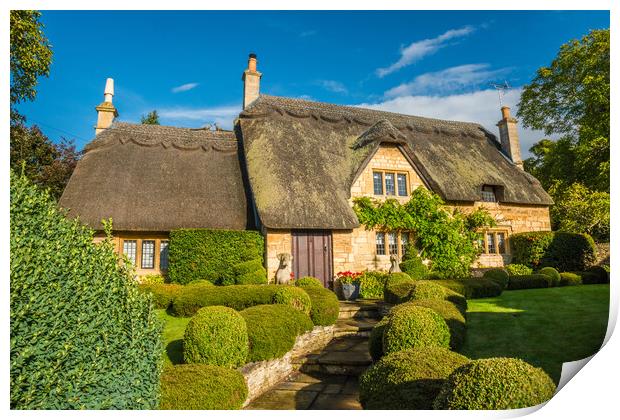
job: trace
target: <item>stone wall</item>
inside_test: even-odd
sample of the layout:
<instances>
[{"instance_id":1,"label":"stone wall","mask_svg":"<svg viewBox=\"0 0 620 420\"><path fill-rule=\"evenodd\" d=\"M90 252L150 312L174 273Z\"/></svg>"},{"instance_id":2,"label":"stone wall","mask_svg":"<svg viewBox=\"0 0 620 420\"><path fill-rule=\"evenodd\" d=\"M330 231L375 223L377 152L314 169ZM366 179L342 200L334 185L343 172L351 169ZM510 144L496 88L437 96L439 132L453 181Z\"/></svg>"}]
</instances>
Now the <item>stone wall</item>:
<instances>
[{"instance_id":1,"label":"stone wall","mask_svg":"<svg viewBox=\"0 0 620 420\"><path fill-rule=\"evenodd\" d=\"M276 256L281 253L288 253L292 255L292 238L290 230L274 230L270 229L263 232L265 239L266 254L265 259L268 279L271 283L275 278L275 274L279 266L279 260Z\"/></svg>"},{"instance_id":2,"label":"stone wall","mask_svg":"<svg viewBox=\"0 0 620 420\"><path fill-rule=\"evenodd\" d=\"M248 388L248 396L244 404L245 408L250 402L264 393L281 381L294 371L293 361L298 358L305 355L322 349L331 341L334 336L334 325L330 326L317 326L312 330L302 335L298 336L292 349L281 358L270 360L250 363L238 369L243 375L246 381Z\"/></svg>"}]
</instances>

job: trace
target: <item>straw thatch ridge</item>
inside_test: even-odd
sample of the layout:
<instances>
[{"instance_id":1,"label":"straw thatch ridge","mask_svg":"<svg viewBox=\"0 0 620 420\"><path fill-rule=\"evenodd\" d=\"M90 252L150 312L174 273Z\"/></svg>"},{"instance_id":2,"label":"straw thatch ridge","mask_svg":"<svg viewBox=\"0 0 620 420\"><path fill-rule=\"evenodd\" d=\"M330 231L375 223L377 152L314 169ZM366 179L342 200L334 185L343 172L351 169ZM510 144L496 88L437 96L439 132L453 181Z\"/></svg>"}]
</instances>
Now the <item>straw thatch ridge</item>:
<instances>
[{"instance_id":1,"label":"straw thatch ridge","mask_svg":"<svg viewBox=\"0 0 620 420\"><path fill-rule=\"evenodd\" d=\"M482 185L495 185L501 187L503 202L543 206L552 204L552 200L536 179L516 166L502 153L495 137L478 124L410 116L369 109L262 95L240 114L239 124L250 182L260 221L268 228L350 229L360 225L349 203L351 185L363 165L381 142L396 143L430 187L448 202L472 202L480 200Z\"/></svg>"},{"instance_id":2,"label":"straw thatch ridge","mask_svg":"<svg viewBox=\"0 0 620 420\"><path fill-rule=\"evenodd\" d=\"M241 230L255 227L241 166L240 152L235 134L229 131L212 131L205 129L193 129L115 122L111 127L100 134L85 149L85 154L79 162L59 202L60 207L69 208L69 216L79 216L80 220L97 230L101 229L100 219L112 218L114 230L131 231L168 231L178 228L204 228Z\"/></svg>"}]
</instances>

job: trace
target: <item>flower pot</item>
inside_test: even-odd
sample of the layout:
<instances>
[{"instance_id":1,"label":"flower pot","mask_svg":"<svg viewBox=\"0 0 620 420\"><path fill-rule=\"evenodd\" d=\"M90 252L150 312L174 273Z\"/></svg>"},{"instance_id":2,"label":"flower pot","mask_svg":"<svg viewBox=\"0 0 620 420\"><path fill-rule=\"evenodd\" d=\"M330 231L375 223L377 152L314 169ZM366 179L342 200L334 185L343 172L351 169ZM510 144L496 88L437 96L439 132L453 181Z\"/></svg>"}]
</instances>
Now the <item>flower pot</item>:
<instances>
[{"instance_id":1,"label":"flower pot","mask_svg":"<svg viewBox=\"0 0 620 420\"><path fill-rule=\"evenodd\" d=\"M358 284L352 283L348 283L350 284L342 284L342 294L344 299L353 301L357 299L359 296L359 282Z\"/></svg>"}]
</instances>

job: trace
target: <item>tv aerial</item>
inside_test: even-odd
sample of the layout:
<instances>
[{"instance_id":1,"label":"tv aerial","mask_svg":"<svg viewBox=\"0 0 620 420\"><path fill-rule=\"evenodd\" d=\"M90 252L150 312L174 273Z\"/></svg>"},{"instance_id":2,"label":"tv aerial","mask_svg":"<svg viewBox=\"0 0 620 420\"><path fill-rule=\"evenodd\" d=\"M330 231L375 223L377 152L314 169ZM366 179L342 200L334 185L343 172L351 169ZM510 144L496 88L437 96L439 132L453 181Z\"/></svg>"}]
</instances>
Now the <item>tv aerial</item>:
<instances>
[{"instance_id":1,"label":"tv aerial","mask_svg":"<svg viewBox=\"0 0 620 420\"><path fill-rule=\"evenodd\" d=\"M491 86L497 90L498 92L500 107L503 106L503 99L506 91L510 89L511 87L506 80L503 84L495 83L490 83L490 87Z\"/></svg>"}]
</instances>

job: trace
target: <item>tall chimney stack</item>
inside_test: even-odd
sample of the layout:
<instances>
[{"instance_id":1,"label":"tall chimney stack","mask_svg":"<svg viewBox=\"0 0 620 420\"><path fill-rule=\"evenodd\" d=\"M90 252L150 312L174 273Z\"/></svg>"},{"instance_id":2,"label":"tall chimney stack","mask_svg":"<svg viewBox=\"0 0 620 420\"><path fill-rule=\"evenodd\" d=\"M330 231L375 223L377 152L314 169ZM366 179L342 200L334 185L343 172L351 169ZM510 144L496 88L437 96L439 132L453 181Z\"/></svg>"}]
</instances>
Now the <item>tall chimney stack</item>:
<instances>
[{"instance_id":1,"label":"tall chimney stack","mask_svg":"<svg viewBox=\"0 0 620 420\"><path fill-rule=\"evenodd\" d=\"M244 82L243 97L243 110L259 97L260 89L260 81L262 74L257 71L257 58L255 53L249 53L248 66L242 76L242 81Z\"/></svg>"},{"instance_id":2,"label":"tall chimney stack","mask_svg":"<svg viewBox=\"0 0 620 420\"><path fill-rule=\"evenodd\" d=\"M96 135L97 135L104 130L110 127L115 117L118 117L118 112L112 103L112 101L114 94L114 80L111 78L107 78L104 91L104 101L95 108L98 114L97 121L95 128Z\"/></svg>"},{"instance_id":3,"label":"tall chimney stack","mask_svg":"<svg viewBox=\"0 0 620 420\"><path fill-rule=\"evenodd\" d=\"M499 128L501 145L502 150L513 162L516 165L523 169L523 163L521 157L520 145L517 128L517 120L511 117L510 112L510 108L506 106L501 107L502 119L496 124Z\"/></svg>"}]
</instances>

